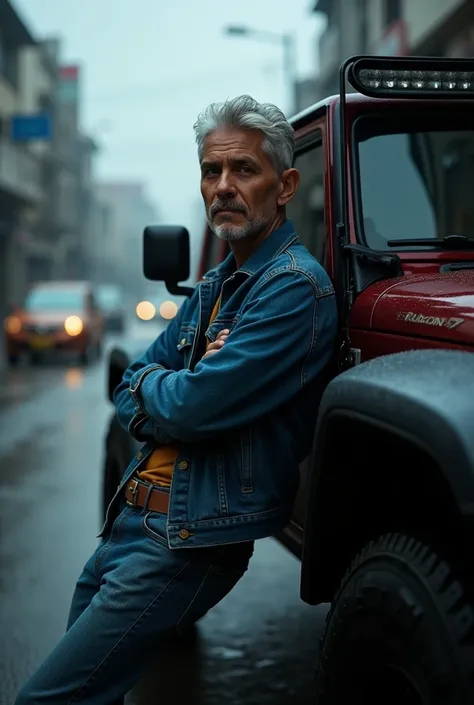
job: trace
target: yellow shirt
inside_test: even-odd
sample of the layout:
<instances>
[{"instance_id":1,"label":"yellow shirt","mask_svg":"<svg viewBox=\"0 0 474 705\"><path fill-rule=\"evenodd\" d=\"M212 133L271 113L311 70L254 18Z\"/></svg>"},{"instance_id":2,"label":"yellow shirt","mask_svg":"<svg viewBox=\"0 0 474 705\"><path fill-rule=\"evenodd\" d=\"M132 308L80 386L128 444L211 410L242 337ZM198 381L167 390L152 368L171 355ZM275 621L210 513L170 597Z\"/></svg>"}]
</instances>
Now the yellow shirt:
<instances>
[{"instance_id":1,"label":"yellow shirt","mask_svg":"<svg viewBox=\"0 0 474 705\"><path fill-rule=\"evenodd\" d=\"M178 454L178 444L171 444L169 445L161 445L152 453L148 460L144 470L143 469L137 476L143 481L166 487L170 487L174 467ZM219 297L212 312L209 325L213 322L219 310L220 302L220 297Z\"/></svg>"}]
</instances>

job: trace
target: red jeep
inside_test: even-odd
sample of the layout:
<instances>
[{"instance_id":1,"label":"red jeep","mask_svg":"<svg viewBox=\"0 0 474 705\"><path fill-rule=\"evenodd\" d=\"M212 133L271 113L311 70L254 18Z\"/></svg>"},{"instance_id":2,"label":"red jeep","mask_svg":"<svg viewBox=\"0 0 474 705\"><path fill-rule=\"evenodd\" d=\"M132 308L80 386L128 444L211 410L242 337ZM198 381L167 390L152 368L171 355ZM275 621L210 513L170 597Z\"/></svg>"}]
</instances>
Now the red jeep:
<instances>
[{"instance_id":1,"label":"red jeep","mask_svg":"<svg viewBox=\"0 0 474 705\"><path fill-rule=\"evenodd\" d=\"M465 705L474 703L474 253L474 61L409 58L354 57L341 66L341 94L324 100L292 119L297 141L295 165L301 172L302 184L288 211L304 244L325 266L335 284L340 312L340 341L333 377L320 401L313 453L301 466L301 483L292 521L280 539L302 561L301 598L310 604L331 603L317 665L316 691L318 705L354 703ZM157 227L144 232L148 278L164 279L173 293L189 273L187 236L185 229ZM106 500L131 457L130 440L113 419L107 440ZM117 349L111 356L109 387L111 394L130 359ZM203 252L203 271L225 257L225 247L207 237ZM357 92L346 94L347 79Z\"/></svg>"}]
</instances>

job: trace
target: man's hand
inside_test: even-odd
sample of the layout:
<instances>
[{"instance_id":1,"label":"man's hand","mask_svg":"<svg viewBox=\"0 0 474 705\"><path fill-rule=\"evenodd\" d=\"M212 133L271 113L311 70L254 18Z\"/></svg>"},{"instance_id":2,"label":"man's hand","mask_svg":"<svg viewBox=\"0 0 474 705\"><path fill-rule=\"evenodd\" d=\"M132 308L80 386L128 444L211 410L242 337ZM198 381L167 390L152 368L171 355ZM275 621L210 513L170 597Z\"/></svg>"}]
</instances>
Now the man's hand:
<instances>
[{"instance_id":1,"label":"man's hand","mask_svg":"<svg viewBox=\"0 0 474 705\"><path fill-rule=\"evenodd\" d=\"M228 329L224 329L218 334L214 342L210 343L207 349L205 354L203 355L202 359L209 357L219 351L224 345L228 335L230 331Z\"/></svg>"}]
</instances>

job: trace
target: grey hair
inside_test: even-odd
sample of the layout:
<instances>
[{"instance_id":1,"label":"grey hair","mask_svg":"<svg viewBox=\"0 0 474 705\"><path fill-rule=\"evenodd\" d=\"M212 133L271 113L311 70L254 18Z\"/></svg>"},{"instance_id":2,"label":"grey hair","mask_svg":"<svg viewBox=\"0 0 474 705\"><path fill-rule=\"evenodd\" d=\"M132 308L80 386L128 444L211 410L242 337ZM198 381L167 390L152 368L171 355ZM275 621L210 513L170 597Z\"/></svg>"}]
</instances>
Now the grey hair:
<instances>
[{"instance_id":1,"label":"grey hair","mask_svg":"<svg viewBox=\"0 0 474 705\"><path fill-rule=\"evenodd\" d=\"M199 160L202 159L205 141L209 134L221 127L230 127L260 130L264 136L262 147L270 159L275 170L279 176L283 171L292 167L295 148L295 138L293 129L280 109L271 103L259 103L247 94L223 102L210 104L198 117L194 125Z\"/></svg>"}]
</instances>

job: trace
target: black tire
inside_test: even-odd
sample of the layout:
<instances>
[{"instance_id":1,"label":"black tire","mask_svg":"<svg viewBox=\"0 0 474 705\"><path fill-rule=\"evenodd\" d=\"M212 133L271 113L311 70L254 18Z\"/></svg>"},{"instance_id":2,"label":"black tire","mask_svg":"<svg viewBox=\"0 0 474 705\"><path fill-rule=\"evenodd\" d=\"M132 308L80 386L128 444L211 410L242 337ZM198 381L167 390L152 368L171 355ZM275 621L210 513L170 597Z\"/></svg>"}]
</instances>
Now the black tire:
<instances>
[{"instance_id":1,"label":"black tire","mask_svg":"<svg viewBox=\"0 0 474 705\"><path fill-rule=\"evenodd\" d=\"M20 359L18 354L9 354L7 357L8 364L13 367L17 366L19 363Z\"/></svg>"},{"instance_id":2,"label":"black tire","mask_svg":"<svg viewBox=\"0 0 474 705\"><path fill-rule=\"evenodd\" d=\"M316 683L316 705L376 705L466 705L474 703L474 610L460 582L453 577L450 567L429 548L413 538L398 534L390 534L382 537L366 546L353 562L332 605L321 640Z\"/></svg>"}]
</instances>

